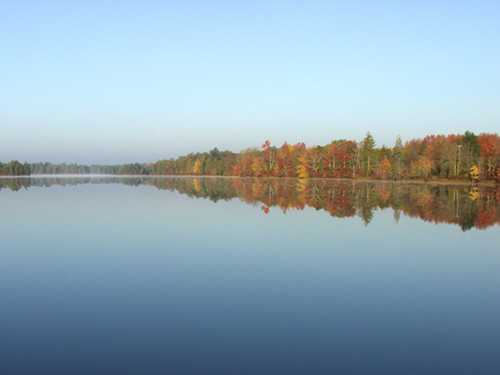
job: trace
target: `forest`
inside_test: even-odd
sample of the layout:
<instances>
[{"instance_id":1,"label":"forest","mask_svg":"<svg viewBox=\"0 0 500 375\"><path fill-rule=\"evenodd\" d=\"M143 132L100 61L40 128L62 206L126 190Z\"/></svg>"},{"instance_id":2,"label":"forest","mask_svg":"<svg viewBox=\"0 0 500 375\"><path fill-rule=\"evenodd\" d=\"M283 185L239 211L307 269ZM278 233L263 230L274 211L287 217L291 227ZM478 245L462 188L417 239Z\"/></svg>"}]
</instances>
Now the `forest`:
<instances>
[{"instance_id":1,"label":"forest","mask_svg":"<svg viewBox=\"0 0 500 375\"><path fill-rule=\"evenodd\" d=\"M47 162L43 163L31 163L31 173L34 174L114 174L118 171L121 166L119 165L94 165L86 166L88 165L68 164L64 163L60 164L54 164Z\"/></svg>"},{"instance_id":2,"label":"forest","mask_svg":"<svg viewBox=\"0 0 500 375\"><path fill-rule=\"evenodd\" d=\"M272 145L270 141L266 141L259 147L249 148L238 153L230 151L219 151L216 147L208 152L196 153L146 164L134 163L122 165L92 165L37 163L20 167L18 162L12 162L6 165L1 164L0 174L6 175L26 174L29 167L32 174L108 174L131 175L175 175L298 178L302 179L311 178L369 179L382 180L438 180L493 181L500 182L500 138L498 134L482 133L478 135L468 131L463 134L433 135L404 142L398 136L393 147L377 147L373 137L369 131L360 143L353 140L336 140L326 145L308 147L303 143L292 144L285 143L279 147Z\"/></svg>"},{"instance_id":3,"label":"forest","mask_svg":"<svg viewBox=\"0 0 500 375\"><path fill-rule=\"evenodd\" d=\"M0 175L3 176L19 176L30 175L31 169L30 170L30 165L27 163L21 164L19 161L15 160L6 164L0 163Z\"/></svg>"},{"instance_id":4,"label":"forest","mask_svg":"<svg viewBox=\"0 0 500 375\"><path fill-rule=\"evenodd\" d=\"M384 146L377 148L373 136L368 132L360 143L350 140L338 140L324 146L307 147L303 142L292 145L285 143L280 147L272 146L269 141L265 141L260 148L249 148L237 154L229 151L220 151L216 148L207 153L194 153L174 159L160 161L145 166L149 174L164 175L194 175L291 178L346 178L351 179L362 178L386 180L442 179L451 180L490 180L500 182L500 137L496 134L482 133L478 136L468 131L461 135L433 135L403 143L399 136L392 148Z\"/></svg>"}]
</instances>

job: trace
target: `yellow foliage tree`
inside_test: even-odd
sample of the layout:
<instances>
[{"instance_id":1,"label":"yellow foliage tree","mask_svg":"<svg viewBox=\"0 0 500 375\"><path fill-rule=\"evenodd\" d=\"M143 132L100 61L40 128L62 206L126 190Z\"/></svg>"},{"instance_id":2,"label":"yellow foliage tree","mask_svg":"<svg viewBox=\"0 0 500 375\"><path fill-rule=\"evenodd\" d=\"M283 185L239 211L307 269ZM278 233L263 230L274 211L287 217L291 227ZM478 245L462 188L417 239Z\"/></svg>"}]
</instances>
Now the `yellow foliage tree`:
<instances>
[{"instance_id":1,"label":"yellow foliage tree","mask_svg":"<svg viewBox=\"0 0 500 375\"><path fill-rule=\"evenodd\" d=\"M300 163L297 168L297 173L299 178L309 178L309 175L307 167L308 163L309 162L307 153L304 153L299 156L299 163Z\"/></svg>"},{"instance_id":2,"label":"yellow foliage tree","mask_svg":"<svg viewBox=\"0 0 500 375\"><path fill-rule=\"evenodd\" d=\"M297 170L299 179L300 178L309 178L309 175L305 166L303 165L299 165Z\"/></svg>"},{"instance_id":3,"label":"yellow foliage tree","mask_svg":"<svg viewBox=\"0 0 500 375\"><path fill-rule=\"evenodd\" d=\"M472 180L475 181L479 181L479 179L480 171L478 167L474 165L470 169L470 175Z\"/></svg>"},{"instance_id":4,"label":"yellow foliage tree","mask_svg":"<svg viewBox=\"0 0 500 375\"><path fill-rule=\"evenodd\" d=\"M201 161L198 159L197 159L192 169L192 172L195 174L200 174L201 172Z\"/></svg>"}]
</instances>

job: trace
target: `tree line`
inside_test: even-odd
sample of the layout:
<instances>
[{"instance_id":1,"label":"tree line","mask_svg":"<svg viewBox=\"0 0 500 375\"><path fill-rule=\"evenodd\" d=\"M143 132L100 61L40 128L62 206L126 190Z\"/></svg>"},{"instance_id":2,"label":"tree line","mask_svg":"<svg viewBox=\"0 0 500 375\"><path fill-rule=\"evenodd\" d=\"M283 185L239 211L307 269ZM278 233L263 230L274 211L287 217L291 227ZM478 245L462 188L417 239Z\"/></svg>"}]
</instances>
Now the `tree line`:
<instances>
[{"instance_id":1,"label":"tree line","mask_svg":"<svg viewBox=\"0 0 500 375\"><path fill-rule=\"evenodd\" d=\"M30 165L27 163L21 164L18 160L14 160L6 164L0 162L0 175L5 176L17 176L30 175L31 171Z\"/></svg>"},{"instance_id":2,"label":"tree line","mask_svg":"<svg viewBox=\"0 0 500 375\"><path fill-rule=\"evenodd\" d=\"M307 147L303 142L292 145L285 142L280 148L267 141L259 148L249 148L238 153L213 149L209 152L193 153L178 158L165 159L146 164L135 163L122 165L92 165L36 163L30 165L31 174L110 174L133 175L183 175L300 178L365 178L386 180L437 179L466 180L495 180L500 183L500 138L498 134L482 133L478 135L468 131L463 134L433 135L404 142L398 137L393 147L377 147L373 136L368 132L363 140L359 142L352 140L336 140L327 145Z\"/></svg>"},{"instance_id":3,"label":"tree line","mask_svg":"<svg viewBox=\"0 0 500 375\"><path fill-rule=\"evenodd\" d=\"M119 165L79 165L74 163L70 164L63 163L61 164L54 164L47 162L43 163L31 163L31 174L114 174L118 171L121 166Z\"/></svg>"},{"instance_id":4,"label":"tree line","mask_svg":"<svg viewBox=\"0 0 500 375\"><path fill-rule=\"evenodd\" d=\"M399 136L392 148L384 146L377 148L373 136L368 132L361 142L350 140L336 140L327 145L308 147L303 143L292 145L285 143L280 147L272 146L268 140L259 148L249 148L237 154L227 151L220 152L216 148L209 152L192 154L174 159L160 161L146 166L146 173L160 175L193 175L259 177L324 178L366 178L386 180L420 179L493 180L500 182L500 137L496 134L482 133L478 136L468 131L463 134L433 135L403 143Z\"/></svg>"},{"instance_id":5,"label":"tree line","mask_svg":"<svg viewBox=\"0 0 500 375\"><path fill-rule=\"evenodd\" d=\"M124 175L143 175L152 174L152 169L145 164L135 163L120 165L81 165L73 163L71 164L61 163L63 164L41 163L31 163L31 172L34 174L107 174L111 175L115 174Z\"/></svg>"}]
</instances>

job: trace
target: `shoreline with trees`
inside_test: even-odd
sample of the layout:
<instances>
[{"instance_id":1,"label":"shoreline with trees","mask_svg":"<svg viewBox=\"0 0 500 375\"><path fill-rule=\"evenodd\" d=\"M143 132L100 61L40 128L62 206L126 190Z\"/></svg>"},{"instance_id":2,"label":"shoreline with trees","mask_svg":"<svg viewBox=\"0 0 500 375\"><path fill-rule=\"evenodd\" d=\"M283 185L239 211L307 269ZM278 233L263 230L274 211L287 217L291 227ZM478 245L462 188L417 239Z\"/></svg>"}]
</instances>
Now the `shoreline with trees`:
<instances>
[{"instance_id":1,"label":"shoreline with trees","mask_svg":"<svg viewBox=\"0 0 500 375\"><path fill-rule=\"evenodd\" d=\"M272 146L269 141L264 142L260 148L249 148L237 154L227 151L221 152L216 148L207 153L194 153L174 159L162 160L145 166L154 175L234 176L244 177L357 179L409 181L493 181L500 182L500 137L496 134L482 133L478 136L468 131L462 135L435 135L404 142L398 137L393 148L383 147L377 148L372 135L368 132L360 143L350 140L338 140L324 146L307 147L303 142L292 145L285 143L280 147Z\"/></svg>"},{"instance_id":2,"label":"shoreline with trees","mask_svg":"<svg viewBox=\"0 0 500 375\"><path fill-rule=\"evenodd\" d=\"M31 169L29 164L25 162L26 163L22 164L18 161L14 160L6 164L0 162L0 176L29 176L31 172Z\"/></svg>"},{"instance_id":3,"label":"shoreline with trees","mask_svg":"<svg viewBox=\"0 0 500 375\"><path fill-rule=\"evenodd\" d=\"M248 148L238 153L230 151L219 151L216 147L208 152L196 153L146 164L135 163L120 165L92 165L36 163L22 165L16 161L6 164L0 164L0 175L54 174L96 174L205 176L270 177L274 178L384 180L407 181L447 181L500 182L500 138L498 134L482 133L477 136L468 131L463 134L435 135L403 142L399 136L392 148L384 146L377 148L373 137L369 131L361 142L343 139L334 141L324 146L307 147L303 142L291 145L286 142L280 147L274 146L269 141L265 141L260 148Z\"/></svg>"}]
</instances>

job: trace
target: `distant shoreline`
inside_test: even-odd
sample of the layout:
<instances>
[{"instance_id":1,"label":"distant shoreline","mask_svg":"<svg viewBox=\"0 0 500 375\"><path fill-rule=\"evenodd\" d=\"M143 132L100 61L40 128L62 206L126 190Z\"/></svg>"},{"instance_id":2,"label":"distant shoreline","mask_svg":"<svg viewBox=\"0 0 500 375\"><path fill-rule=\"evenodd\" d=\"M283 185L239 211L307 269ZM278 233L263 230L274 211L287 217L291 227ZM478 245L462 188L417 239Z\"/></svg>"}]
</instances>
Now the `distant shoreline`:
<instances>
[{"instance_id":1,"label":"distant shoreline","mask_svg":"<svg viewBox=\"0 0 500 375\"><path fill-rule=\"evenodd\" d=\"M118 178L122 177L133 178L141 177L148 178L158 177L173 178L229 178L248 179L275 180L294 180L317 181L343 181L379 183L392 183L415 184L444 185L461 185L484 186L496 186L500 184L492 180L482 181L476 182L460 180L441 180L437 179L425 181L421 179L409 180L398 180L362 178L329 178L313 177L300 179L295 177L263 177L241 176L225 176L203 175L128 175L106 174L32 174L30 175L14 175L8 176L2 175L0 178L6 178L10 179L19 178L80 178L85 177L102 178Z\"/></svg>"}]
</instances>

